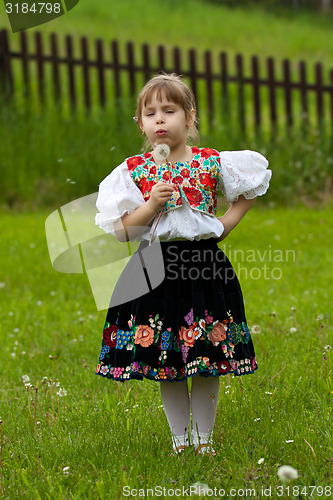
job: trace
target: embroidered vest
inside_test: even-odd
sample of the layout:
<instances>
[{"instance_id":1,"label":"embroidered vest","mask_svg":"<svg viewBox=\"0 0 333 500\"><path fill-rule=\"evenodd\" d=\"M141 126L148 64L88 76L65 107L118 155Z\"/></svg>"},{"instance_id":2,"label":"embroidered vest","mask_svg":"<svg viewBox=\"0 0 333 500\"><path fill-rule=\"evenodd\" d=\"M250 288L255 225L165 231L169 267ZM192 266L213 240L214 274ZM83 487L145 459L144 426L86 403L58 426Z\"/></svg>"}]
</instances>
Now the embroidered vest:
<instances>
[{"instance_id":1,"label":"embroidered vest","mask_svg":"<svg viewBox=\"0 0 333 500\"><path fill-rule=\"evenodd\" d=\"M146 202L149 199L153 186L160 181L173 183L176 187L170 199L166 204L163 213L177 208L182 205L184 200L188 202L192 209L198 210L213 216L216 212L217 200L217 192L219 181L221 165L218 151L208 148L200 148L192 147L192 158L191 162L177 162L168 164L156 165L151 152L129 158L126 161L129 172L133 180L142 193Z\"/></svg>"}]
</instances>

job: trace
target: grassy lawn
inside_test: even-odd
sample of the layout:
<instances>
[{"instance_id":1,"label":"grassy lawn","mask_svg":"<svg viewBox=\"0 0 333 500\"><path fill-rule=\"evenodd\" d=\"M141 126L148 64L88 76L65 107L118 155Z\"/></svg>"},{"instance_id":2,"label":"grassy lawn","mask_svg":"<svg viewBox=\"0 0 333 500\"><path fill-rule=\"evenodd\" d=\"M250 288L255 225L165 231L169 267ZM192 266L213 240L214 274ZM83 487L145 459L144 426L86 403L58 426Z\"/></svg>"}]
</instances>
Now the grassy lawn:
<instances>
[{"instance_id":1,"label":"grassy lawn","mask_svg":"<svg viewBox=\"0 0 333 500\"><path fill-rule=\"evenodd\" d=\"M162 487L167 489L188 488L197 482L224 489L228 499L230 489L256 489L256 498L262 497L261 490L271 486L273 499L277 497L279 481L277 471L279 465L292 465L300 475L291 485L316 486L313 496L320 496L320 487L328 489L332 475L332 329L332 271L333 259L331 250L333 205L311 211L305 207L285 208L267 208L260 201L222 245L238 273L244 293L248 321L253 330L253 337L260 369L252 376L239 378L221 377L214 442L218 452L217 458L195 457L192 451L179 458L170 456L171 442L157 383L132 381L123 385L104 380L94 374L98 358L105 311L97 311L86 275L60 274L51 268L45 239L44 222L50 211L44 209L26 214L2 212L0 219L0 281L1 349L0 353L1 395L0 420L0 489L4 498L51 499L85 499L126 498L124 487L131 489ZM23 375L29 375L32 386L28 391L20 380ZM289 498L299 498L296 490L291 489Z\"/></svg>"}]
</instances>

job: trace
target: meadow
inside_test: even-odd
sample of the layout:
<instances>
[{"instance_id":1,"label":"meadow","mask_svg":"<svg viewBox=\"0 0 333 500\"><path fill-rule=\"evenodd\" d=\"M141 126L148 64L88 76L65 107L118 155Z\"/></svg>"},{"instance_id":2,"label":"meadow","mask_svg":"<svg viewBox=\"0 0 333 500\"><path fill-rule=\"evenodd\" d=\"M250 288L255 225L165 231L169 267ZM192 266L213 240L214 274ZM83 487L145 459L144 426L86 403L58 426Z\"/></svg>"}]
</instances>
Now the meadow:
<instances>
[{"instance_id":1,"label":"meadow","mask_svg":"<svg viewBox=\"0 0 333 500\"><path fill-rule=\"evenodd\" d=\"M200 498L188 489L201 485L201 498L319 498L332 497L333 448L332 443L332 340L333 336L332 299L332 144L322 129L286 130L271 137L250 133L245 137L228 123L218 123L209 131L202 129L201 144L223 150L255 149L268 157L273 174L270 191L259 200L236 229L220 245L234 266L242 286L248 320L260 368L254 375L239 377L222 376L213 438L217 457L196 457L191 449L180 457L172 455L171 439L157 383L146 380L114 383L95 375L106 311L97 311L87 275L58 273L51 266L45 235L45 221L51 212L64 204L97 191L99 182L125 157L139 152L143 142L132 121L135 103L126 100L104 111L94 110L92 116L61 114L49 104L44 110L34 102L19 101L19 107L3 102L0 111L0 153L1 175L0 206L0 379L0 494L4 499L61 500L143 498L142 489L165 488L163 497ZM46 34L53 32L111 40L143 42L203 50L243 54L307 60L311 64L319 60L331 68L331 17L315 13L286 11L272 12L254 8L228 8L197 0L154 2L147 0L112 2L101 0L97 3L81 1L70 13L39 28ZM298 471L298 479L283 484L276 474L281 465L290 465ZM0 27L9 27L3 10L0 14ZM18 45L19 34L10 34L12 46ZM109 254L118 253L120 243L114 242ZM219 206L219 216L228 206L222 201ZM202 492L216 488L213 496Z\"/></svg>"},{"instance_id":2,"label":"meadow","mask_svg":"<svg viewBox=\"0 0 333 500\"><path fill-rule=\"evenodd\" d=\"M247 488L257 491L253 498L263 498L262 490L271 487L271 498L279 498L282 484L277 475L278 466L290 465L298 471L299 477L290 483L289 498L300 498L297 493L313 485L312 498L328 497L332 474L332 301L331 286L332 254L329 243L332 239L332 205L312 210L301 206L290 208L264 206L259 200L238 227L220 246L229 256L239 276L243 290L248 321L251 328L260 369L253 375L235 378L221 377L214 441L218 457L196 457L191 449L182 457L171 456L171 441L159 393L158 383L131 381L123 385L104 380L94 374L98 359L105 311L97 311L86 274L59 274L51 268L44 233L44 222L50 212L44 208L34 213L2 213L0 224L0 257L2 264L0 289L1 337L0 368L1 372L0 447L0 490L4 498L53 499L139 498L141 488L166 488L168 498L175 494L176 488L185 488L184 498L200 498L185 489L198 483L227 492L210 498L235 498L229 491L235 487L239 499Z\"/></svg>"}]
</instances>

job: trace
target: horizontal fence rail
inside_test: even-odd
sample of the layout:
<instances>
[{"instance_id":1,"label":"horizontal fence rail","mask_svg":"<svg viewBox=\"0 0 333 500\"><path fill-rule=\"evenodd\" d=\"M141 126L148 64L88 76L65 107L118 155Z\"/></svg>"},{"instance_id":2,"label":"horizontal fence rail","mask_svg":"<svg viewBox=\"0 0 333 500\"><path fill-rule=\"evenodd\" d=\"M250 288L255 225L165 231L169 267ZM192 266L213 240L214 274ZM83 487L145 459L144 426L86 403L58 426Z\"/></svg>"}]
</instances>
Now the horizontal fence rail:
<instances>
[{"instance_id":1,"label":"horizontal fence rail","mask_svg":"<svg viewBox=\"0 0 333 500\"><path fill-rule=\"evenodd\" d=\"M18 95L28 99L36 97L40 105L46 105L51 100L61 107L65 102L72 113L81 107L86 113L97 107L114 106L122 100L135 97L137 92L150 77L163 71L182 75L191 87L195 95L202 126L208 130L215 123L229 123L239 127L245 133L249 130L257 132L267 130L275 134L280 127L290 128L307 123L317 127L326 125L331 135L333 126L333 69L324 69L321 63L316 63L310 72L309 65L302 61L296 63L286 59L279 64L272 56L263 61L257 56L246 58L238 53L233 59L224 52L217 55L207 50L200 57L195 49L182 50L177 47L170 49L160 45L153 50L146 43L138 49L131 41L122 47L117 41L107 43L99 39L93 42L82 36L78 41L69 34L63 38L51 33L46 43L40 31L28 36L25 31L20 32L18 50L11 49L7 30L1 30L0 35L0 90L6 101L15 101Z\"/></svg>"}]
</instances>

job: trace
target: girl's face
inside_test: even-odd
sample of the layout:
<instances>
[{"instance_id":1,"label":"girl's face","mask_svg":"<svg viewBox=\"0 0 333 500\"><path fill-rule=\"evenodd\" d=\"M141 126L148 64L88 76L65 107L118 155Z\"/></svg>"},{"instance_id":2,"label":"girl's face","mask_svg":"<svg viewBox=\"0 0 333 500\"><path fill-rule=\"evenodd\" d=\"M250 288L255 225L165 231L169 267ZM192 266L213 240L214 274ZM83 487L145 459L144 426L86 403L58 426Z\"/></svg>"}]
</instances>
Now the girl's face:
<instances>
[{"instance_id":1,"label":"girl's face","mask_svg":"<svg viewBox=\"0 0 333 500\"><path fill-rule=\"evenodd\" d=\"M157 98L157 91L152 97L150 103L145 106L142 111L140 127L147 137L153 148L162 143L168 145L172 151L186 146L186 142L189 128L193 122L194 116L186 118L184 109L178 104L167 99L163 92L160 99Z\"/></svg>"}]
</instances>

